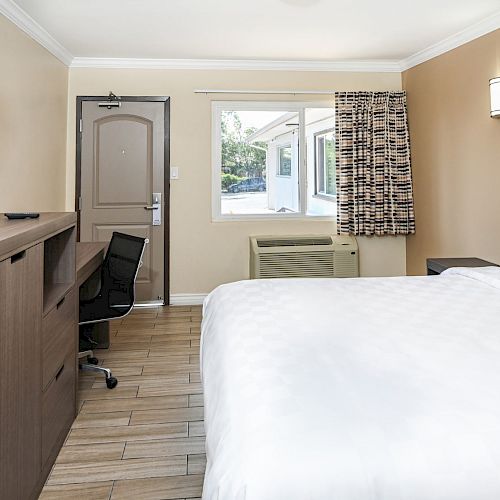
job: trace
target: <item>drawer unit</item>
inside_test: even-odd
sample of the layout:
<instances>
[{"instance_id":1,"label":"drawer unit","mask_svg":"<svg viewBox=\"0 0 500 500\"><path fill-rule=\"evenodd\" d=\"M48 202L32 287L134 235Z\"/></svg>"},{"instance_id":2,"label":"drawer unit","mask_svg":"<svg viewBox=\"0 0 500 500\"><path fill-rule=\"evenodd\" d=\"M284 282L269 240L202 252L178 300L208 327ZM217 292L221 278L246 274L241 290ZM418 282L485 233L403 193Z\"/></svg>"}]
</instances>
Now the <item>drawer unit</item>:
<instances>
[{"instance_id":1,"label":"drawer unit","mask_svg":"<svg viewBox=\"0 0 500 500\"><path fill-rule=\"evenodd\" d=\"M76 385L77 311L78 289L74 290L76 266L75 255L76 213L41 213L38 219L9 220L0 213L0 500L37 500L75 415L76 401Z\"/></svg>"},{"instance_id":2,"label":"drawer unit","mask_svg":"<svg viewBox=\"0 0 500 500\"><path fill-rule=\"evenodd\" d=\"M42 380L43 388L46 388L56 374L63 363L65 358L70 351L76 357L76 340L77 336L76 332L77 314L77 291L74 286L42 320Z\"/></svg>"},{"instance_id":3,"label":"drawer unit","mask_svg":"<svg viewBox=\"0 0 500 500\"><path fill-rule=\"evenodd\" d=\"M42 396L42 464L45 464L48 459L57 454L72 423L75 415L75 403L76 366L73 349L66 356L57 371L55 376L45 391Z\"/></svg>"},{"instance_id":4,"label":"drawer unit","mask_svg":"<svg viewBox=\"0 0 500 500\"><path fill-rule=\"evenodd\" d=\"M40 371L40 336L42 305L41 295L43 251L42 245L37 245L18 253L0 262L0 455L0 499L5 500L30 500L40 473L40 408L41 404Z\"/></svg>"}]
</instances>

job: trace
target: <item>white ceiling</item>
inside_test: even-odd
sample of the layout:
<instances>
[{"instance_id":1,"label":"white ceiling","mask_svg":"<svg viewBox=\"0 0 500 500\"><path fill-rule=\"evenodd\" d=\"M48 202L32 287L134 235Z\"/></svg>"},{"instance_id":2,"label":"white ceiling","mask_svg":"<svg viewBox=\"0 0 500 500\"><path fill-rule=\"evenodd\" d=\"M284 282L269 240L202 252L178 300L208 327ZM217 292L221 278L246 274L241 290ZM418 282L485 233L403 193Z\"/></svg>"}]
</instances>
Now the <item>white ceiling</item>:
<instances>
[{"instance_id":1,"label":"white ceiling","mask_svg":"<svg viewBox=\"0 0 500 500\"><path fill-rule=\"evenodd\" d=\"M465 29L500 11L500 0L252 0L16 0L16 3L75 57L108 58L211 59L241 59L294 61L401 60Z\"/></svg>"}]
</instances>

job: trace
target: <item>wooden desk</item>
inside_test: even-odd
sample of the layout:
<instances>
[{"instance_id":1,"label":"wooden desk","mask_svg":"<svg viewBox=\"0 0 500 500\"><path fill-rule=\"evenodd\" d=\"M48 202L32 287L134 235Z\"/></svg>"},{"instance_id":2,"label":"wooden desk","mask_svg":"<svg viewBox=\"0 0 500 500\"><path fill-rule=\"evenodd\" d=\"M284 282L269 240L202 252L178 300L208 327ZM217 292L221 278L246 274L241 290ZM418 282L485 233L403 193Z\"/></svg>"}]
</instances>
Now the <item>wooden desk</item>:
<instances>
[{"instance_id":1,"label":"wooden desk","mask_svg":"<svg viewBox=\"0 0 500 500\"><path fill-rule=\"evenodd\" d=\"M77 300L75 284L76 213L42 213L38 219L9 221L0 213L0 471L0 498L12 500L35 500L39 494L75 417L76 401L76 360Z\"/></svg>"},{"instance_id":2,"label":"wooden desk","mask_svg":"<svg viewBox=\"0 0 500 500\"><path fill-rule=\"evenodd\" d=\"M103 261L107 244L100 242L77 242L76 247L76 262L77 286L81 286L95 271L99 269Z\"/></svg>"},{"instance_id":3,"label":"wooden desk","mask_svg":"<svg viewBox=\"0 0 500 500\"><path fill-rule=\"evenodd\" d=\"M107 246L107 243L99 242L77 242L76 247L76 281L81 299L87 299L95 296L99 288L100 282L100 268L102 264ZM97 344L96 348L108 348L110 343L109 336L109 322L100 322L86 328L92 328L92 338Z\"/></svg>"}]
</instances>

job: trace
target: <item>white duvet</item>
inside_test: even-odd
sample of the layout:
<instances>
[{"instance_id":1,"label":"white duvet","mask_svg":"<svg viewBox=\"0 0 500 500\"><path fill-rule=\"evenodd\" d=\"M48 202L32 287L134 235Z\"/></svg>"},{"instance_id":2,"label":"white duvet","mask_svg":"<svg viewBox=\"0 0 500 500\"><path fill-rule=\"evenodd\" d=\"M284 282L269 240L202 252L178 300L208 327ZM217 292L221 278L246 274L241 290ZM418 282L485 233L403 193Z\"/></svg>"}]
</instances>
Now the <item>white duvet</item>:
<instances>
[{"instance_id":1,"label":"white duvet","mask_svg":"<svg viewBox=\"0 0 500 500\"><path fill-rule=\"evenodd\" d=\"M222 285L206 298L202 331L202 374L204 390L207 461L203 500L500 500L500 268L466 269L455 268L440 276L391 278L256 280Z\"/></svg>"}]
</instances>

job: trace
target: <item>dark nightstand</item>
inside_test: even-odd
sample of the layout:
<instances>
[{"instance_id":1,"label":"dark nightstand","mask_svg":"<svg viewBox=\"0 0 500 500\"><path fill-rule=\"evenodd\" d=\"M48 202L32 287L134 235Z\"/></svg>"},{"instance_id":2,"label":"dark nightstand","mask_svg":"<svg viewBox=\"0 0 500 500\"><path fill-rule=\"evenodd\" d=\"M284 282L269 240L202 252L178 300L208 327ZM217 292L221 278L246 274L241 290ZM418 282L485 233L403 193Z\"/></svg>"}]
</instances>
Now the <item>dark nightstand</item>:
<instances>
[{"instance_id":1,"label":"dark nightstand","mask_svg":"<svg viewBox=\"0 0 500 500\"><path fill-rule=\"evenodd\" d=\"M475 267L498 266L498 265L484 260L482 259L470 257L471 258L431 258L427 259L427 275L436 275L440 274L447 269L453 267Z\"/></svg>"}]
</instances>

